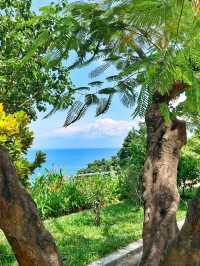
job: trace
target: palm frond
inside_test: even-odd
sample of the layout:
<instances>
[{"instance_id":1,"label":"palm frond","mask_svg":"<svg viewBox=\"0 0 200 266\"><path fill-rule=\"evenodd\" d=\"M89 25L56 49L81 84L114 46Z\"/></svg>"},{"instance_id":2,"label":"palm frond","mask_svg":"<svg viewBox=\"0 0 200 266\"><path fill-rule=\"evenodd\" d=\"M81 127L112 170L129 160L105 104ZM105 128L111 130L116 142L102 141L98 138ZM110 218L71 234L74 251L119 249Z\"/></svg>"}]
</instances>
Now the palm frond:
<instances>
[{"instance_id":1,"label":"palm frond","mask_svg":"<svg viewBox=\"0 0 200 266\"><path fill-rule=\"evenodd\" d=\"M133 107L136 101L137 97L137 93L135 91L127 89L123 90L120 94L120 99L123 105L127 107L128 108Z\"/></svg>"},{"instance_id":2,"label":"palm frond","mask_svg":"<svg viewBox=\"0 0 200 266\"><path fill-rule=\"evenodd\" d=\"M105 79L108 81L117 81L121 79L122 78L118 75L111 75L113 76L109 76Z\"/></svg>"}]
</instances>

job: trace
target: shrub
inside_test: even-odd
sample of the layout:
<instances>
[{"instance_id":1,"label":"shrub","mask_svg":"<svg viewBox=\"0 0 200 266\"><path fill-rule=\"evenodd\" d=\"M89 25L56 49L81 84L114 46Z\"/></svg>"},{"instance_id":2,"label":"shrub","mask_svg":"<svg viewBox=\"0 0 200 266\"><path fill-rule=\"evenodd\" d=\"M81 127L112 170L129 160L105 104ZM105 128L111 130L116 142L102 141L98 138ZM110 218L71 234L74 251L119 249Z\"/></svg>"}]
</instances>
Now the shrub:
<instances>
[{"instance_id":1,"label":"shrub","mask_svg":"<svg viewBox=\"0 0 200 266\"><path fill-rule=\"evenodd\" d=\"M77 186L80 193L84 197L86 204L87 208L88 208L92 209L94 214L95 219L95 223L98 227L99 226L101 222L101 209L110 203L115 202L118 198L118 189L119 185L118 180L117 178L110 175L97 175L93 176L90 176L82 178L81 177L77 178Z\"/></svg>"},{"instance_id":2,"label":"shrub","mask_svg":"<svg viewBox=\"0 0 200 266\"><path fill-rule=\"evenodd\" d=\"M98 212L96 218L99 214L99 209L104 206L111 202L117 201L118 195L118 179L114 177L108 176L92 176L76 177L66 181L62 173L47 172L47 173L35 179L32 185L31 190L32 196L36 203L42 217L42 218L46 219L50 217L57 217L74 212L85 209L92 209L94 213Z\"/></svg>"},{"instance_id":3,"label":"shrub","mask_svg":"<svg viewBox=\"0 0 200 266\"><path fill-rule=\"evenodd\" d=\"M178 187L181 188L182 196L186 195L185 194L185 190L189 187L191 188L192 187L200 182L200 163L199 156L196 156L192 154L189 154L182 152L181 161L180 159L178 170L178 174L177 179Z\"/></svg>"},{"instance_id":4,"label":"shrub","mask_svg":"<svg viewBox=\"0 0 200 266\"><path fill-rule=\"evenodd\" d=\"M10 156L16 168L17 174L24 185L28 184L29 175L33 173L36 168L41 166L41 165L45 160L45 156L42 152L38 152L35 159L32 163L28 161L25 157L28 150L31 146L33 141L33 133L28 126L30 121L28 116L22 111L16 112L12 114L7 114L4 110L3 106L0 102L0 146L8 150Z\"/></svg>"},{"instance_id":5,"label":"shrub","mask_svg":"<svg viewBox=\"0 0 200 266\"><path fill-rule=\"evenodd\" d=\"M42 218L56 217L64 215L74 211L78 208L82 201L79 196L76 187L74 180L69 181L65 181L62 172L58 173L52 172L46 172L45 174L35 179L33 183L31 188L31 192L32 196L36 203Z\"/></svg>"},{"instance_id":6,"label":"shrub","mask_svg":"<svg viewBox=\"0 0 200 266\"><path fill-rule=\"evenodd\" d=\"M118 153L119 162L121 169L121 180L120 184L121 192L121 197L130 199L132 201L136 204L140 206L142 203L142 197L143 187L142 182L143 166L145 161L146 147L146 131L145 127L141 123L139 130L134 129L130 131L128 135L125 139L123 143L122 147Z\"/></svg>"},{"instance_id":7,"label":"shrub","mask_svg":"<svg viewBox=\"0 0 200 266\"><path fill-rule=\"evenodd\" d=\"M140 207L143 203L143 194L142 175L142 167L140 170L134 167L134 165L130 165L130 167L121 171L120 180L120 187L119 185L120 190L119 195L120 193L120 199L127 199L132 201L136 206Z\"/></svg>"}]
</instances>

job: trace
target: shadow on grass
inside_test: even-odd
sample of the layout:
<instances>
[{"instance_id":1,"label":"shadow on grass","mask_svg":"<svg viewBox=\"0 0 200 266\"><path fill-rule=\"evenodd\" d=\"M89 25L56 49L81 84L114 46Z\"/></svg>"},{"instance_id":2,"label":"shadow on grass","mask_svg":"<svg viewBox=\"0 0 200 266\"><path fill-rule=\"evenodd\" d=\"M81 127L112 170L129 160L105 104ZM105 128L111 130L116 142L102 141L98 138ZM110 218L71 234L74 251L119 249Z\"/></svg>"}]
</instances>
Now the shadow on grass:
<instances>
[{"instance_id":1,"label":"shadow on grass","mask_svg":"<svg viewBox=\"0 0 200 266\"><path fill-rule=\"evenodd\" d=\"M141 232L141 224L134 225L142 220L142 210L136 210L132 203L127 202L113 205L107 208L102 211L102 223L100 227L96 227L94 224L94 218L89 211L80 215L69 217L67 223L62 220L56 219L51 221L51 226L52 232L56 232L57 236L57 244L64 259L65 266L84 266L93 261L117 249L126 245L132 241L138 240L138 236ZM137 233L133 232L137 229Z\"/></svg>"},{"instance_id":2,"label":"shadow on grass","mask_svg":"<svg viewBox=\"0 0 200 266\"><path fill-rule=\"evenodd\" d=\"M121 237L117 236L109 236L109 234L106 234L106 237L101 238L97 239L93 239L80 235L75 234L71 234L64 238L59 243L60 251L62 256L64 260L64 265L69 266L83 266L97 259L102 257L107 254L119 248L119 243L121 243L124 247L127 243L125 238L124 240L124 246Z\"/></svg>"},{"instance_id":3,"label":"shadow on grass","mask_svg":"<svg viewBox=\"0 0 200 266\"><path fill-rule=\"evenodd\" d=\"M87 211L67 216L49 220L45 224L47 225L47 229L50 230L56 240L57 245L64 260L64 266L85 266L89 263L108 254L121 247L125 246L130 242L138 240L141 236L143 216L143 212L142 208L138 209L132 202L127 201L112 205L102 210L102 222L101 226L97 227L94 224L94 217L91 212ZM5 241L5 245L0 244L0 266L14 266L15 258L14 256L5 256L6 254L11 253ZM184 213L186 206L184 202L181 202L179 209ZM1 254L5 255L1 258Z\"/></svg>"}]
</instances>

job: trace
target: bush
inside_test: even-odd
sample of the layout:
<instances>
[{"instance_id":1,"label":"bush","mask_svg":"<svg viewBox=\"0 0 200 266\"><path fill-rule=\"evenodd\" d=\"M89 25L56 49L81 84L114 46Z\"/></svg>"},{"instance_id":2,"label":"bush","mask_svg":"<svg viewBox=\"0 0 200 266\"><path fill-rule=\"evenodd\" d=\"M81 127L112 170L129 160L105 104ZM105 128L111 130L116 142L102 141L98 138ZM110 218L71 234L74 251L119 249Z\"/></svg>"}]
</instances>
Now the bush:
<instances>
[{"instance_id":1,"label":"bush","mask_svg":"<svg viewBox=\"0 0 200 266\"><path fill-rule=\"evenodd\" d=\"M39 168L45 160L45 154L41 152L36 153L35 161L30 162L26 159L26 155L28 150L31 146L33 141L33 133L28 126L30 121L28 116L22 111L11 114L7 114L4 109L3 103L0 103L0 145L5 148L8 152L15 166L17 174L20 178L20 180L23 184L28 186L29 182L29 175L31 175L38 166Z\"/></svg>"},{"instance_id":2,"label":"bush","mask_svg":"<svg viewBox=\"0 0 200 266\"><path fill-rule=\"evenodd\" d=\"M134 167L134 165L130 165L130 168L126 169L125 169L121 172L120 179L120 187L119 185L120 191L120 199L127 199L133 202L135 206L139 206L138 207L142 206L143 202L143 193L142 174L142 167L140 170Z\"/></svg>"},{"instance_id":3,"label":"bush","mask_svg":"<svg viewBox=\"0 0 200 266\"><path fill-rule=\"evenodd\" d=\"M109 203L116 201L118 197L118 179L114 177L110 176L92 176L76 177L69 180L65 180L62 172L58 173L48 172L47 173L37 178L33 183L31 188L31 192L32 196L36 203L42 217L42 218L46 219L50 217L57 217L85 209L93 209L94 213L99 213L99 209Z\"/></svg>"},{"instance_id":4,"label":"bush","mask_svg":"<svg viewBox=\"0 0 200 266\"><path fill-rule=\"evenodd\" d=\"M141 123L139 129L132 129L127 136L124 141L122 147L118 152L116 156L114 156L109 160L101 159L103 160L97 160L91 163L85 168L80 170L79 173L89 173L102 171L104 172L109 171L110 173L114 172L117 173L119 181L118 192L118 196L122 199L129 199L140 206L142 203L142 195L143 189L142 180L143 166L145 161L146 151L146 130L145 126Z\"/></svg>"},{"instance_id":5,"label":"bush","mask_svg":"<svg viewBox=\"0 0 200 266\"><path fill-rule=\"evenodd\" d=\"M145 127L141 123L139 130L134 129L130 131L128 135L125 139L121 149L118 153L119 162L121 169L121 195L122 199L126 198L131 200L137 205L141 206L142 202L143 202L142 197L143 187L142 182L143 166L145 161L146 151L146 131Z\"/></svg>"},{"instance_id":6,"label":"bush","mask_svg":"<svg viewBox=\"0 0 200 266\"><path fill-rule=\"evenodd\" d=\"M118 189L119 185L118 180L116 177L112 177L111 175L97 175L93 176L90 176L82 178L82 177L77 178L76 183L77 181L77 187L80 193L84 197L87 208L89 208L93 210L95 218L95 223L98 227L99 226L101 222L101 209L110 203L115 202L118 198Z\"/></svg>"},{"instance_id":7,"label":"bush","mask_svg":"<svg viewBox=\"0 0 200 266\"><path fill-rule=\"evenodd\" d=\"M191 154L187 155L189 154L182 152L182 154L181 159L179 163L177 180L178 186L181 190L182 194L183 197L185 195L185 191L188 187L192 188L193 187L200 182L200 162L199 157Z\"/></svg>"},{"instance_id":8,"label":"bush","mask_svg":"<svg viewBox=\"0 0 200 266\"><path fill-rule=\"evenodd\" d=\"M47 173L37 178L33 183L31 188L31 192L32 196L36 203L39 210L41 216L45 219L51 217L58 217L75 211L79 209L79 206L84 205L84 200L82 196L78 191L76 187L76 182L73 180L68 181L64 180L64 177L62 173L47 172Z\"/></svg>"}]
</instances>

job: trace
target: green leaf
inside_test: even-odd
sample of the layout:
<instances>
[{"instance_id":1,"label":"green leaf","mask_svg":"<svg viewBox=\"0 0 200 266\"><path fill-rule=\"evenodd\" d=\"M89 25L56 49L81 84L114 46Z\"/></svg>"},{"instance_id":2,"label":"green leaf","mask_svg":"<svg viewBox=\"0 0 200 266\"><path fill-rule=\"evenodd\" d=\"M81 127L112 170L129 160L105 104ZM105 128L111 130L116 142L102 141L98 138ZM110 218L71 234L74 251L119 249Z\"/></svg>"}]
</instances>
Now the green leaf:
<instances>
[{"instance_id":1,"label":"green leaf","mask_svg":"<svg viewBox=\"0 0 200 266\"><path fill-rule=\"evenodd\" d=\"M50 32L48 30L44 30L43 32L39 34L38 38L34 41L34 43L31 48L31 49L24 57L22 61L23 61L23 64L26 64L34 55L38 48L42 47L45 43L49 41Z\"/></svg>"},{"instance_id":2,"label":"green leaf","mask_svg":"<svg viewBox=\"0 0 200 266\"><path fill-rule=\"evenodd\" d=\"M94 87L97 86L101 86L104 82L99 81L95 81L87 84Z\"/></svg>"},{"instance_id":3,"label":"green leaf","mask_svg":"<svg viewBox=\"0 0 200 266\"><path fill-rule=\"evenodd\" d=\"M99 94L112 94L116 92L117 90L112 87L107 87L109 88L105 88L98 91Z\"/></svg>"},{"instance_id":4,"label":"green leaf","mask_svg":"<svg viewBox=\"0 0 200 266\"><path fill-rule=\"evenodd\" d=\"M107 62L99 66L94 70L91 72L89 76L92 78L94 78L100 75L106 71L111 65L111 63L109 62Z\"/></svg>"},{"instance_id":5,"label":"green leaf","mask_svg":"<svg viewBox=\"0 0 200 266\"><path fill-rule=\"evenodd\" d=\"M87 94L85 97L85 104L88 106L94 104L98 104L99 102L99 98L94 94Z\"/></svg>"},{"instance_id":6,"label":"green leaf","mask_svg":"<svg viewBox=\"0 0 200 266\"><path fill-rule=\"evenodd\" d=\"M90 87L84 86L80 87L78 87L74 90L77 91L79 91L82 90L80 91L85 90L90 90Z\"/></svg>"},{"instance_id":7,"label":"green leaf","mask_svg":"<svg viewBox=\"0 0 200 266\"><path fill-rule=\"evenodd\" d=\"M87 105L82 103L83 102L77 101L72 105L72 106L68 112L64 125L64 127L67 127L81 118L82 118L82 117L85 113L87 109Z\"/></svg>"},{"instance_id":8,"label":"green leaf","mask_svg":"<svg viewBox=\"0 0 200 266\"><path fill-rule=\"evenodd\" d=\"M111 104L112 99L112 95L111 94L108 98L104 98L100 99L100 100L97 107L96 112L96 116L98 116L106 112L109 108Z\"/></svg>"},{"instance_id":9,"label":"green leaf","mask_svg":"<svg viewBox=\"0 0 200 266\"><path fill-rule=\"evenodd\" d=\"M121 79L122 78L118 75L114 75L107 77L106 80L111 81L116 81Z\"/></svg>"}]
</instances>

